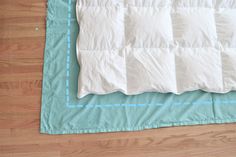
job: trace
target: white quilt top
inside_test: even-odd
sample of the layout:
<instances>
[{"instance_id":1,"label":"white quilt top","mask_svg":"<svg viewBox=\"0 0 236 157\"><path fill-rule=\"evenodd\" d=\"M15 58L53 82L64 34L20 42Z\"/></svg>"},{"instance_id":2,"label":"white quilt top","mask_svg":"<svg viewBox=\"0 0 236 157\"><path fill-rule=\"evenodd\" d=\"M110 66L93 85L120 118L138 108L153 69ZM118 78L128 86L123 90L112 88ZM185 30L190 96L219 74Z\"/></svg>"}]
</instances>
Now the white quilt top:
<instances>
[{"instance_id":1,"label":"white quilt top","mask_svg":"<svg viewBox=\"0 0 236 157\"><path fill-rule=\"evenodd\" d=\"M116 91L120 91L128 95L139 94L145 92L158 92L165 93L169 92L178 94L199 89L210 92L224 93L236 89L236 0L77 0L77 18L80 26L80 30L77 42L77 55L80 66L80 70L78 82L78 97L80 98L92 93L97 94L108 94Z\"/></svg>"}]
</instances>

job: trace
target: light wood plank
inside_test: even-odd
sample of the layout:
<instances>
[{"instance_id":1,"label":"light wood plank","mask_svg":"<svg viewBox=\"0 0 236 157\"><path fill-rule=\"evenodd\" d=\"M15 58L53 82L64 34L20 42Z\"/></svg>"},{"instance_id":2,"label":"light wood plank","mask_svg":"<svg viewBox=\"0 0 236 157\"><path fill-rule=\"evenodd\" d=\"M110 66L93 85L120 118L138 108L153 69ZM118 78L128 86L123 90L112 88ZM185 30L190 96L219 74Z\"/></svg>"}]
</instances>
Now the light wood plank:
<instances>
[{"instance_id":1,"label":"light wood plank","mask_svg":"<svg viewBox=\"0 0 236 157\"><path fill-rule=\"evenodd\" d=\"M4 154L0 155L0 157L60 157L60 152L58 151L56 152L38 152L22 153L16 153Z\"/></svg>"}]
</instances>

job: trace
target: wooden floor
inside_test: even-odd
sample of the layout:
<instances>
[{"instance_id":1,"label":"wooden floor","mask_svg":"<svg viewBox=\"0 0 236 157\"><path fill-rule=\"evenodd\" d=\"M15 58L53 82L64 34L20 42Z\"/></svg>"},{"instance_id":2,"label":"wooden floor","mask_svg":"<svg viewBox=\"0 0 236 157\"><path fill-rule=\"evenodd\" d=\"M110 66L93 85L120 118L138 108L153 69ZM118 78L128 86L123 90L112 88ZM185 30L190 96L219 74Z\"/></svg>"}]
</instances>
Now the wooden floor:
<instances>
[{"instance_id":1,"label":"wooden floor","mask_svg":"<svg viewBox=\"0 0 236 157\"><path fill-rule=\"evenodd\" d=\"M45 22L46 0L0 0L0 157L96 157L192 157L236 157L236 124L220 125L209 125L189 127L181 127L157 129L139 132L121 133L115 133L83 135L67 135L59 136L43 135L39 134L39 121L41 93L43 55L45 39Z\"/></svg>"}]
</instances>

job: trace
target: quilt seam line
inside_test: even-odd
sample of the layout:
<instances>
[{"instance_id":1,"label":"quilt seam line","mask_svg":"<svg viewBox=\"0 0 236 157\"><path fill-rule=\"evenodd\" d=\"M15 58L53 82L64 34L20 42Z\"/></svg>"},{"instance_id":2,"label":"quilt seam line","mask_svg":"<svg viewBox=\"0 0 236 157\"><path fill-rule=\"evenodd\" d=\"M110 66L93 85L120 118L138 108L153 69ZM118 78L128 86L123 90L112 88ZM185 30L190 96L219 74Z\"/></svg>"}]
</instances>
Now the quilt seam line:
<instances>
[{"instance_id":1,"label":"quilt seam line","mask_svg":"<svg viewBox=\"0 0 236 157\"><path fill-rule=\"evenodd\" d=\"M69 82L70 74L70 58L71 42L71 29L70 31L71 23L71 0L68 0L68 15L67 19L68 17L67 24L67 48L66 63L66 106L69 107L70 105L70 98L69 93L70 95L69 88L70 80Z\"/></svg>"}]
</instances>

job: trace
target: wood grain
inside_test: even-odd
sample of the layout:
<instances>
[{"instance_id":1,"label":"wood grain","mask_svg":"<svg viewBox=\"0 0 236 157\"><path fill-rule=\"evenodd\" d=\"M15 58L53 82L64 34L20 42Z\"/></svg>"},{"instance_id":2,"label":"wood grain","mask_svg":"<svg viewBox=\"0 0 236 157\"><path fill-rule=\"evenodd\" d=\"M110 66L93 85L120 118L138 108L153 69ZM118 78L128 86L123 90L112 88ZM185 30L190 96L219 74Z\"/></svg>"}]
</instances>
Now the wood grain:
<instances>
[{"instance_id":1,"label":"wood grain","mask_svg":"<svg viewBox=\"0 0 236 157\"><path fill-rule=\"evenodd\" d=\"M194 126L190 127L177 127L156 129L138 132L92 134L78 135L70 135L56 136L39 134L40 107L41 99L42 71L43 57L45 38L45 28L46 0L0 0L0 157L121 157L168 157L172 156L177 157L236 157L236 124Z\"/></svg>"}]
</instances>

